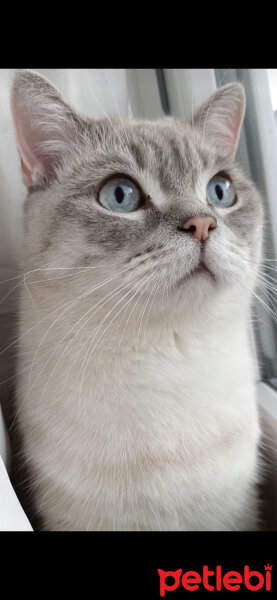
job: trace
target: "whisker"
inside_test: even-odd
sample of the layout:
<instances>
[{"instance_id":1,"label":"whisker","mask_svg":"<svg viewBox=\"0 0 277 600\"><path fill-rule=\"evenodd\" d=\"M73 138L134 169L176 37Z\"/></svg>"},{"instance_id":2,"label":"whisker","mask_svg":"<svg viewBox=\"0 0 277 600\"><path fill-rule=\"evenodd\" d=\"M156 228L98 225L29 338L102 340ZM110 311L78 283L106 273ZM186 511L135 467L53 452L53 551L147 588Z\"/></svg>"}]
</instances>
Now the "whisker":
<instances>
[{"instance_id":1,"label":"whisker","mask_svg":"<svg viewBox=\"0 0 277 600\"><path fill-rule=\"evenodd\" d=\"M62 345L65 339L78 325L89 313L92 313L75 334L66 347L59 358L58 362L56 363L52 372L48 378L48 380L42 394L41 399L42 400L45 392L50 381L57 367L64 355L67 350L73 342L76 337L85 326L90 320L98 311L102 309L104 305L108 302L116 295L121 291L125 289L130 284L120 284L116 289L109 292L102 300L102 298L81 317L73 326L69 332L68 331L61 341L54 349L51 355L36 379L31 388L29 394L33 388L40 377L42 372L47 365L49 361L52 357L57 349ZM96 306L100 307L95 311ZM75 356L75 360L73 364L77 361ZM77 356L78 357L80 350Z\"/></svg>"},{"instance_id":2,"label":"whisker","mask_svg":"<svg viewBox=\"0 0 277 600\"><path fill-rule=\"evenodd\" d=\"M74 299L72 303L68 306L65 309L54 321L43 336L38 346L35 354L34 359L35 360L40 347L44 340L55 325L64 315L69 310L73 307L82 299L90 294L94 291L102 287L119 276L121 274L130 269L128 267L115 275L94 286L76 299ZM28 392L30 387L30 381L33 368L33 362L30 371L29 377Z\"/></svg>"},{"instance_id":3,"label":"whisker","mask_svg":"<svg viewBox=\"0 0 277 600\"><path fill-rule=\"evenodd\" d=\"M277 320L276 316L274 312L259 296L246 285L244 280L243 284L259 301L264 307L268 313L272 318L277 325Z\"/></svg>"},{"instance_id":4,"label":"whisker","mask_svg":"<svg viewBox=\"0 0 277 600\"><path fill-rule=\"evenodd\" d=\"M11 281L15 279L22 278L23 280L23 278L31 273L36 272L36 271L41 269L41 268L37 268L32 270L22 274L23 273L18 274L18 275L2 281L1 280L0 285L4 284ZM49 265L51 263L46 263L46 265L45 266Z\"/></svg>"},{"instance_id":5,"label":"whisker","mask_svg":"<svg viewBox=\"0 0 277 600\"><path fill-rule=\"evenodd\" d=\"M0 306L10 295L10 294L22 284L21 280L20 282L15 285L2 299L0 303ZM1 352L0 354L1 356Z\"/></svg>"},{"instance_id":6,"label":"whisker","mask_svg":"<svg viewBox=\"0 0 277 600\"><path fill-rule=\"evenodd\" d=\"M248 257L243 256L237 252L234 251L234 247L232 244L228 243L222 243L221 241L217 240L216 240L215 244L219 244L224 247L228 249L231 254L235 257L241 259L246 262L252 264L253 264L259 267L259 271L254 275L258 278L262 277L262 276L266 277L272 281L275 281L276 279L270 275L266 271L262 270L263 263L262 259L261 261L256 261ZM272 265L267 265L267 264L263 266L267 269L270 269L270 271L277 271L277 268L270 266Z\"/></svg>"},{"instance_id":7,"label":"whisker","mask_svg":"<svg viewBox=\"0 0 277 600\"><path fill-rule=\"evenodd\" d=\"M259 266L261 264L265 262L277 262L277 259L265 259L261 258L260 260L256 261L253 259L244 257L236 252L236 256L238 256L244 260L248 262L250 262ZM224 247L229 249L230 247L233 251L235 248L234 244L227 240L226 239L224 243L222 241L217 239L214 243L219 244ZM271 268L275 269L275 266ZM271 267L271 265L268 266Z\"/></svg>"},{"instance_id":8,"label":"whisker","mask_svg":"<svg viewBox=\"0 0 277 600\"><path fill-rule=\"evenodd\" d=\"M193 135L194 145L195 143L195 132L194 113L194 96L193 75L193 69L191 69L191 116L191 121L192 125Z\"/></svg>"},{"instance_id":9,"label":"whisker","mask_svg":"<svg viewBox=\"0 0 277 600\"><path fill-rule=\"evenodd\" d=\"M112 94L113 100L115 104L118 115L121 122L124 133L126 138L127 144L129 144L129 141L125 127L120 113L116 99L110 81L108 77L105 69L104 68L104 73L110 89Z\"/></svg>"},{"instance_id":10,"label":"whisker","mask_svg":"<svg viewBox=\"0 0 277 600\"><path fill-rule=\"evenodd\" d=\"M37 310L37 308L35 304L34 300L31 294L27 285L26 278L25 274L24 276L24 286L28 294L31 299L31 301L35 309Z\"/></svg>"},{"instance_id":11,"label":"whisker","mask_svg":"<svg viewBox=\"0 0 277 600\"><path fill-rule=\"evenodd\" d=\"M156 297L157 292L160 288L159 281L157 281L153 288L151 292L151 296L153 293L152 299L149 306L148 313L146 317L145 325L143 334L142 335L142 346L146 335L147 327L150 317L151 311L154 301ZM153 292L153 290L154 291L154 295Z\"/></svg>"},{"instance_id":12,"label":"whisker","mask_svg":"<svg viewBox=\"0 0 277 600\"><path fill-rule=\"evenodd\" d=\"M143 289L144 290L140 293L138 298L129 314L129 316L126 322L120 339L117 350L116 354L115 367L115 372L118 359L119 353L119 352L123 338L125 332L128 324L133 313L137 305L140 300L142 295L145 290ZM151 277L144 281L144 283L148 284L147 283ZM139 290L137 290L132 298L137 294Z\"/></svg>"},{"instance_id":13,"label":"whisker","mask_svg":"<svg viewBox=\"0 0 277 600\"><path fill-rule=\"evenodd\" d=\"M1 381L0 384L0 386L16 378L22 373L23 373L29 369L31 364L31 361L29 365L28 363L26 366L19 370L16 370L15 373L6 379ZM37 358L35 362L39 362L40 361L51 352L52 349L50 348L43 354L39 357Z\"/></svg>"},{"instance_id":14,"label":"whisker","mask_svg":"<svg viewBox=\"0 0 277 600\"><path fill-rule=\"evenodd\" d=\"M79 373L83 372L83 373L79 389L79 405L81 400L81 391L84 377L85 373L88 363L92 356L92 355L103 336L107 330L109 328L116 318L122 311L125 307L125 305L121 308L109 323L107 327L105 328L93 349L91 353L89 354L90 349L93 343L98 332L101 328L104 323L115 308L123 301L125 297L129 295L137 285L136 283L135 286L124 295L107 314L95 331L87 351ZM140 285L140 282L137 284Z\"/></svg>"},{"instance_id":15,"label":"whisker","mask_svg":"<svg viewBox=\"0 0 277 600\"><path fill-rule=\"evenodd\" d=\"M140 332L140 331L144 314L151 297L153 289L153 287L145 303L143 309L140 314L138 319L139 325L136 341L136 357L138 361L139 338Z\"/></svg>"},{"instance_id":16,"label":"whisker","mask_svg":"<svg viewBox=\"0 0 277 600\"><path fill-rule=\"evenodd\" d=\"M111 120L104 109L102 104L100 103L92 89L89 86L88 88L89 92L92 94L96 101L99 106L103 112L113 130L117 136L120 142L121 146L126 148L126 144L125 143L121 137L118 132L113 125Z\"/></svg>"},{"instance_id":17,"label":"whisker","mask_svg":"<svg viewBox=\"0 0 277 600\"><path fill-rule=\"evenodd\" d=\"M44 317L39 322L32 326L25 332L18 337L12 342L4 349L0 352L0 356L13 346L24 337L29 333L32 331L42 323L58 312L58 311L63 309L64 307L72 304L71 300L56 309L49 314ZM91 293L95 289L99 289L97 288L93 288L88 291L73 301L74 302L79 300ZM100 284L100 288L103 284L104 285L110 281L118 275L112 277L108 280ZM130 267L125 268L122 272L126 271L130 269Z\"/></svg>"}]
</instances>

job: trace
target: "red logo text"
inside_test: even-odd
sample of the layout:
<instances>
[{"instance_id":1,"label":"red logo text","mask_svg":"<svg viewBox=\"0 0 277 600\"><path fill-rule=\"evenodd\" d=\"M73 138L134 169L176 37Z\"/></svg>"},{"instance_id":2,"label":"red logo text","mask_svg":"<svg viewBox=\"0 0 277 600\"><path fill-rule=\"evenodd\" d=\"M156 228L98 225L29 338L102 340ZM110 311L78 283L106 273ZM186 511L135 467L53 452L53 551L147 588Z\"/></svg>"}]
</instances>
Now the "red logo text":
<instances>
[{"instance_id":1,"label":"red logo text","mask_svg":"<svg viewBox=\"0 0 277 600\"><path fill-rule=\"evenodd\" d=\"M229 591L238 591L243 586L250 591L257 591L263 588L266 591L271 591L271 577L272 565L266 564L262 572L255 570L251 570L248 565L244 565L243 573L233 570L223 574L221 565L217 565L215 570L210 570L208 566L204 565L201 573L197 571L187 571L182 574L182 568L175 571L165 571L158 568L158 572L160 579L160 596L164 597L166 592L172 592L182 587L187 591L196 591L203 588L209 591L221 591L225 589Z\"/></svg>"}]
</instances>

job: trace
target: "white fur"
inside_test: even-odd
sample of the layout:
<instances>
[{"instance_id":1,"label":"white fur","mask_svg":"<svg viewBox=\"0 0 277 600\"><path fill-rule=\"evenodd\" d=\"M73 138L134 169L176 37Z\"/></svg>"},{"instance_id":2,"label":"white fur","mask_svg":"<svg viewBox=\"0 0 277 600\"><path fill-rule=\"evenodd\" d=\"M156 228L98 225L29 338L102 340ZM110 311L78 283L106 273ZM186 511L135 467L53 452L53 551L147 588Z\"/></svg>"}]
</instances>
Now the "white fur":
<instances>
[{"instance_id":1,"label":"white fur","mask_svg":"<svg viewBox=\"0 0 277 600\"><path fill-rule=\"evenodd\" d=\"M178 317L174 325L149 327L143 343L136 352L135 319L131 319L122 339L122 328L103 338L89 363L80 393L80 364L84 354L76 361L83 335L65 354L54 372L58 358L65 347L65 342L38 378L44 361L34 367L31 379L31 393L27 393L29 368L21 379L21 401L20 416L21 426L29 432L26 438L26 456L30 457L37 481L38 507L46 519L45 529L85 529L215 530L256 529L256 502L252 484L257 478L257 456L256 449L259 433L254 393L254 374L249 348L245 315L221 295L222 305L229 316L223 329L219 300L213 304L204 319L192 323ZM56 324L43 347L44 352L57 346L69 329L84 313L77 308L67 322ZM35 329L30 342L22 340L21 364L34 353L34 345L40 342L46 330L45 325ZM34 321L29 298L24 293L22 332L33 326ZM47 395L41 395L48 381ZM121 339L120 350L116 361L116 353ZM96 325L92 320L90 327L92 332ZM39 310L35 318L44 316ZM104 310L97 321L106 316ZM38 376L37 384L32 388L33 383ZM58 304L52 304L53 312Z\"/></svg>"}]
</instances>

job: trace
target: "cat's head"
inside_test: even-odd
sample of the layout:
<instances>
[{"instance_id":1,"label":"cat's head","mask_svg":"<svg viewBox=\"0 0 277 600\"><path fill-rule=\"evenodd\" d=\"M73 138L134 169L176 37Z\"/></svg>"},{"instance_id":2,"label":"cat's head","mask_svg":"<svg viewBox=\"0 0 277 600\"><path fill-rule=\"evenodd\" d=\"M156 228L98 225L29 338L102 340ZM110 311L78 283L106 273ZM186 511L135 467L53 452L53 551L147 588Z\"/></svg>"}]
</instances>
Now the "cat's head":
<instances>
[{"instance_id":1,"label":"cat's head","mask_svg":"<svg viewBox=\"0 0 277 600\"><path fill-rule=\"evenodd\" d=\"M103 296L119 287L119 296L143 302L155 298L155 311L163 307L204 306L223 292L238 298L248 296L253 288L261 250L262 206L258 193L235 162L235 155L245 110L245 95L240 83L232 83L219 89L189 122L169 116L155 121L114 118L95 121L81 116L71 109L52 85L36 73L25 71L16 74L12 90L12 111L24 178L29 191L25 209L25 220L27 268L53 268L69 274L72 267L79 270L78 281L85 287L96 283Z\"/></svg>"}]
</instances>

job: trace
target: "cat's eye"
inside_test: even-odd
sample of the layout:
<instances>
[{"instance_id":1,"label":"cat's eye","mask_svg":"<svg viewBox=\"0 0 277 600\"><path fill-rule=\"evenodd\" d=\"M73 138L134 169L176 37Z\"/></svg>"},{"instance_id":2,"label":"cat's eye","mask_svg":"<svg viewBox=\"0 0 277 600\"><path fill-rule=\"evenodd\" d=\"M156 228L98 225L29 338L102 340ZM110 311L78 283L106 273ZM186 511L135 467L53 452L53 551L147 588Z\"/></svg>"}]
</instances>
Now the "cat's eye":
<instances>
[{"instance_id":1,"label":"cat's eye","mask_svg":"<svg viewBox=\"0 0 277 600\"><path fill-rule=\"evenodd\" d=\"M98 198L99 203L106 209L116 212L131 212L137 210L143 203L142 193L133 181L124 177L118 176L107 181L99 191Z\"/></svg>"},{"instance_id":2,"label":"cat's eye","mask_svg":"<svg viewBox=\"0 0 277 600\"><path fill-rule=\"evenodd\" d=\"M233 186L230 180L222 175L217 175L211 179L207 186L206 194L208 202L212 205L216 207L228 208L235 204L236 200L236 194Z\"/></svg>"}]
</instances>

